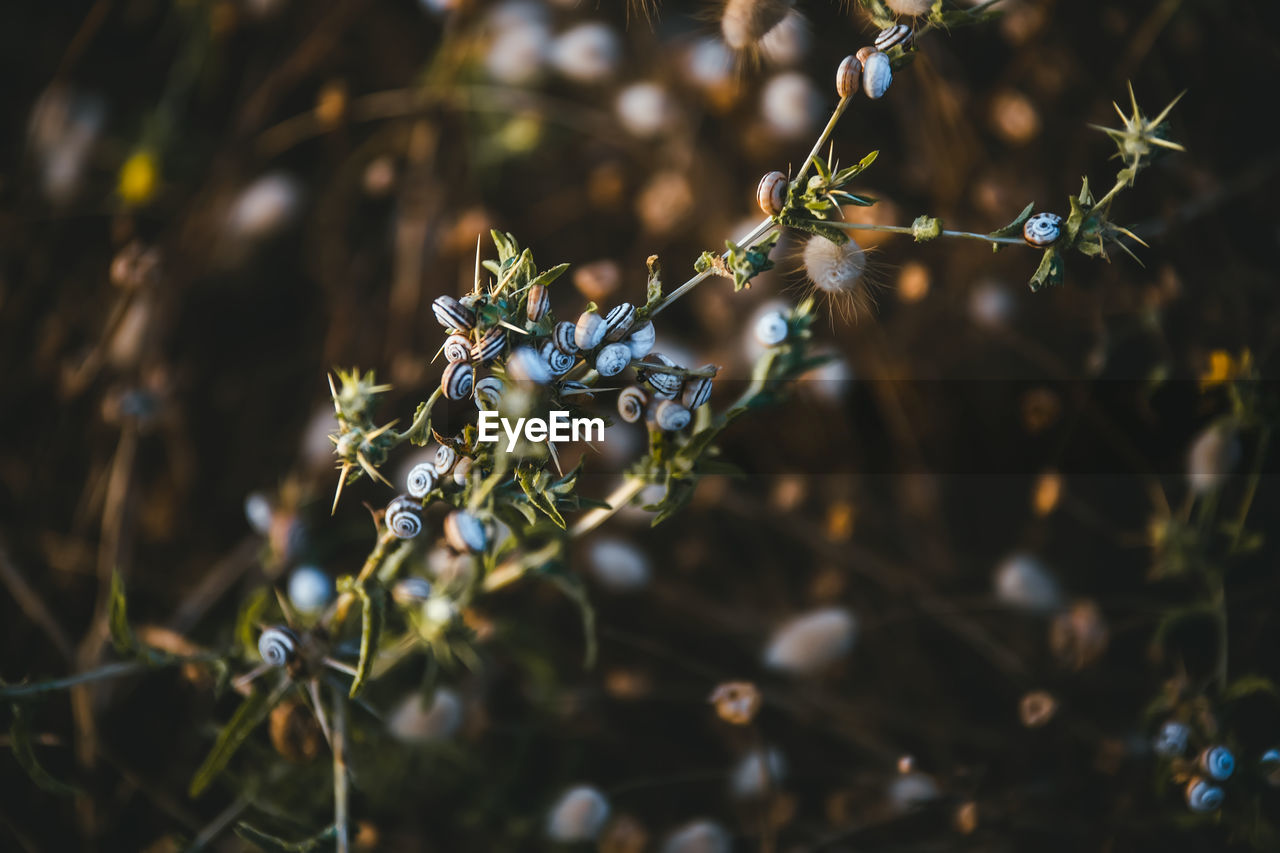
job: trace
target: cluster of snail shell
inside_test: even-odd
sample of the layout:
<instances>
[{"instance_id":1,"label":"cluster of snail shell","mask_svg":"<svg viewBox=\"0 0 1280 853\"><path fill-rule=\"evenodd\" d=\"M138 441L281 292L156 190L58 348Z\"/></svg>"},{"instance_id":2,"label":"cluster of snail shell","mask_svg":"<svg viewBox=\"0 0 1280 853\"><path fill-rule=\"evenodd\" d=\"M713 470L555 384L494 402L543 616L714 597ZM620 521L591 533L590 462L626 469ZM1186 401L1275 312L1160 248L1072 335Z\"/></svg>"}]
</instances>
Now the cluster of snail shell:
<instances>
[{"instance_id":1,"label":"cluster of snail shell","mask_svg":"<svg viewBox=\"0 0 1280 853\"><path fill-rule=\"evenodd\" d=\"M1188 759L1193 732L1189 724L1176 720L1169 720L1162 725L1153 742L1153 750L1160 757L1176 763L1189 777L1184 790L1185 799L1190 810L1200 814L1216 812L1226 801L1225 783L1232 779L1237 769L1236 757L1230 748L1221 744L1211 744L1195 754L1194 760ZM1280 786L1280 749L1273 748L1264 752L1258 763L1258 770L1264 781L1273 786Z\"/></svg>"},{"instance_id":2,"label":"cluster of snail shell","mask_svg":"<svg viewBox=\"0 0 1280 853\"><path fill-rule=\"evenodd\" d=\"M454 447L443 444L438 447L433 461L420 462L409 471L405 482L406 493L396 497L385 507L384 522L387 530L399 539L412 539L421 534L424 526L423 511L425 502L433 492L444 489L451 483L456 486L465 486L474 466L473 458L459 453ZM480 553L485 550L491 537L488 526L472 512L457 508L446 517L443 527L446 542L457 551L464 553Z\"/></svg>"},{"instance_id":3,"label":"cluster of snail shell","mask_svg":"<svg viewBox=\"0 0 1280 853\"><path fill-rule=\"evenodd\" d=\"M710 398L716 366L708 364L699 369L701 375L684 378L676 373L664 372L663 368L680 369L670 358L655 352L636 370L639 383L626 388L619 394L617 402L618 411L623 420L632 423L645 419L662 431L679 431L688 426L694 411L707 403Z\"/></svg>"}]
</instances>

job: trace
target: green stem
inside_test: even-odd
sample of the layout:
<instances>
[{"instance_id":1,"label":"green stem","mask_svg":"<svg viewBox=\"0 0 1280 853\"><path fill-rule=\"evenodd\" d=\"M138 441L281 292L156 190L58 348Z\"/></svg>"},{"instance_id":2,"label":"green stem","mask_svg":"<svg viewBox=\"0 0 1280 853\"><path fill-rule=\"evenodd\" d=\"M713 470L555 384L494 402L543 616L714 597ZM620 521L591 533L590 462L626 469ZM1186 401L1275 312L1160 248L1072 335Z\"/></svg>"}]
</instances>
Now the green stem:
<instances>
[{"instance_id":1,"label":"green stem","mask_svg":"<svg viewBox=\"0 0 1280 853\"><path fill-rule=\"evenodd\" d=\"M434 406L443 395L443 389L437 386L407 430L395 434L392 446L397 446L405 441L408 437L421 429L430 422L430 417Z\"/></svg>"},{"instance_id":2,"label":"green stem","mask_svg":"<svg viewBox=\"0 0 1280 853\"><path fill-rule=\"evenodd\" d=\"M794 181L802 181L813 163L820 154L821 150L834 130L840 118L848 106L852 99L849 94L841 98L827 123L803 164Z\"/></svg>"},{"instance_id":3,"label":"green stem","mask_svg":"<svg viewBox=\"0 0 1280 853\"><path fill-rule=\"evenodd\" d=\"M644 489L647 484L644 480L637 478L629 478L605 499L610 508L598 508L590 511L576 522L570 531L571 538L579 538L593 531L624 507Z\"/></svg>"},{"instance_id":4,"label":"green stem","mask_svg":"<svg viewBox=\"0 0 1280 853\"><path fill-rule=\"evenodd\" d=\"M908 226L895 226L864 223L836 222L827 222L826 224L845 230L856 231L872 231L908 235L914 235L913 229ZM999 237L968 231L942 230L938 236L945 237L979 240L983 242L1010 245L1025 245L1025 241L1020 238L1012 237Z\"/></svg>"},{"instance_id":5,"label":"green stem","mask_svg":"<svg viewBox=\"0 0 1280 853\"><path fill-rule=\"evenodd\" d=\"M220 660L220 655L204 655L176 657L152 663L147 663L136 660L116 662L91 670L51 680L26 684L0 686L0 699L12 699L59 691L87 683L123 677L152 669L189 663L208 663Z\"/></svg>"}]
</instances>

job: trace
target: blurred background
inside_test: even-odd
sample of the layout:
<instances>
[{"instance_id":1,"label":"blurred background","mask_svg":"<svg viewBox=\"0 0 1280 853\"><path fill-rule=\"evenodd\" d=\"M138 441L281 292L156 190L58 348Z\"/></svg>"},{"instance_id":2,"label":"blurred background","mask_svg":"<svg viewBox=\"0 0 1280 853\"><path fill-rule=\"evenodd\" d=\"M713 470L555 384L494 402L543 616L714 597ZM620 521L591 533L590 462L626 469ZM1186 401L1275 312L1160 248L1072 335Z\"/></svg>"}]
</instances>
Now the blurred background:
<instances>
[{"instance_id":1,"label":"blurred background","mask_svg":"<svg viewBox=\"0 0 1280 853\"><path fill-rule=\"evenodd\" d=\"M390 686L369 696L386 718L357 737L353 811L367 850L540 849L558 844L557 826L609 807L592 844L607 850L1214 850L1263 846L1280 799L1263 786L1252 819L1188 822L1181 789L1162 783L1149 745L1160 695L1200 690L1217 654L1211 630L1176 615L1206 598L1195 577L1165 571L1171 526L1207 501L1269 533L1278 507L1264 424L1220 431L1242 363L1251 389L1269 395L1279 334L1280 152L1271 118L1280 71L1280 15L1271 1L1003 2L994 22L927 35L883 101L856 100L832 139L842 163L881 153L858 187L881 201L849 216L899 226L925 213L982 233L1008 223L1028 202L1064 214L1083 177L1105 192L1118 168L1110 141L1089 123L1117 126L1130 84L1148 116L1185 91L1169 127L1188 152L1160 158L1111 210L1150 245L1134 260L1069 258L1064 286L1032 295L1026 285L1039 257L1028 249L858 234L870 257L859 311L823 310L814 332L833 362L805 378L789 401L738 421L721 443L744 476L708 478L685 513L654 529L643 512L623 511L575 554L598 614L599 662L585 671L579 616L555 590L519 586L467 613L482 666L445 666L428 719L401 718ZM111 570L127 577L131 615L156 643L226 646L245 595L312 565L331 578L356 571L372 539L367 511L391 495L367 480L352 486L334 518L327 370L359 364L394 385L378 417L407 419L439 380L431 299L471 287L478 234L511 231L543 265L574 264L552 291L557 312L644 298L646 256L661 256L669 287L691 274L693 259L754 225L759 175L800 165L835 103L834 68L877 32L858 5L804 0L758 44L729 48L717 5L665 0L655 8L561 0L72 0L7 4L0 14L2 153L0 168L0 678L60 676L110 659L100 620ZM326 751L287 755L273 729L256 732L240 770L195 802L182 793L231 705L190 674L163 672L96 690L81 708L59 693L36 705L31 724L43 764L82 793L63 799L36 788L0 748L0 848L20 850L176 850L239 818L298 839L330 820ZM663 314L658 347L684 364L720 363L727 387L750 373L755 316L806 293L797 240L783 238L774 269L741 293L713 278ZM1270 536L1229 558L1229 673L1277 678L1276 551ZM643 431L612 427L584 489L602 496L645 445ZM1240 749L1280 744L1280 705L1266 698L1223 724ZM762 705L744 726L707 697L724 682L749 682ZM573 785L592 785L601 799L557 804ZM213 832L210 849L242 849L234 835Z\"/></svg>"}]
</instances>

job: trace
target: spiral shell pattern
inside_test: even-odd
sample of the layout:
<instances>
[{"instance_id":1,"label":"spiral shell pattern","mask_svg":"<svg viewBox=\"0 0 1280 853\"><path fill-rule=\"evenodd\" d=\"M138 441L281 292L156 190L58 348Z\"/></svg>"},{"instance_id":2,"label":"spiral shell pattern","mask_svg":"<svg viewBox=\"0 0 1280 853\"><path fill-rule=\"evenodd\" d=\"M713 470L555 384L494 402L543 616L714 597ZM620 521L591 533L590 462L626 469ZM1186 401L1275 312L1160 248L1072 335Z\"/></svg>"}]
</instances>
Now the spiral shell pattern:
<instances>
[{"instance_id":1,"label":"spiral shell pattern","mask_svg":"<svg viewBox=\"0 0 1280 853\"><path fill-rule=\"evenodd\" d=\"M438 483L438 475L432 463L423 462L414 466L409 473L406 484L408 494L415 498L422 498L435 489Z\"/></svg>"},{"instance_id":2,"label":"spiral shell pattern","mask_svg":"<svg viewBox=\"0 0 1280 853\"><path fill-rule=\"evenodd\" d=\"M594 398L593 388L580 381L572 380L565 380L560 383L559 388L561 396L568 396L581 397L585 399L590 400Z\"/></svg>"},{"instance_id":3,"label":"spiral shell pattern","mask_svg":"<svg viewBox=\"0 0 1280 853\"><path fill-rule=\"evenodd\" d=\"M474 463L473 458L464 456L458 460L453 469L452 474L452 478L455 483L460 486L465 485Z\"/></svg>"},{"instance_id":4,"label":"spiral shell pattern","mask_svg":"<svg viewBox=\"0 0 1280 853\"><path fill-rule=\"evenodd\" d=\"M905 45L910 41L912 34L910 27L903 24L896 24L882 30L877 36L874 43L875 49L885 53L895 46Z\"/></svg>"},{"instance_id":5,"label":"spiral shell pattern","mask_svg":"<svg viewBox=\"0 0 1280 853\"><path fill-rule=\"evenodd\" d=\"M691 411L695 410L708 402L712 389L712 379L708 377L696 377L688 380L685 384L682 399L683 405ZM711 368L713 365L706 365L703 369Z\"/></svg>"},{"instance_id":6,"label":"spiral shell pattern","mask_svg":"<svg viewBox=\"0 0 1280 853\"><path fill-rule=\"evenodd\" d=\"M455 550L476 553L484 551L488 538L484 525L476 516L464 510L455 510L446 517L444 524L444 529L446 540Z\"/></svg>"},{"instance_id":7,"label":"spiral shell pattern","mask_svg":"<svg viewBox=\"0 0 1280 853\"><path fill-rule=\"evenodd\" d=\"M788 183L786 176L781 171L771 171L763 176L758 186L756 199L759 207L766 214L770 216L777 216L784 208Z\"/></svg>"},{"instance_id":8,"label":"spiral shell pattern","mask_svg":"<svg viewBox=\"0 0 1280 853\"><path fill-rule=\"evenodd\" d=\"M575 357L564 353L551 341L547 341L539 352L553 375L560 376L571 370L577 361Z\"/></svg>"},{"instance_id":9,"label":"spiral shell pattern","mask_svg":"<svg viewBox=\"0 0 1280 853\"><path fill-rule=\"evenodd\" d=\"M438 475L442 477L448 474L455 466L459 457L458 452L451 446L442 444L436 451L434 463L434 468Z\"/></svg>"},{"instance_id":10,"label":"spiral shell pattern","mask_svg":"<svg viewBox=\"0 0 1280 853\"><path fill-rule=\"evenodd\" d=\"M1231 751L1224 746L1216 745L1203 750L1199 758L1199 764L1201 768L1208 776L1217 781L1224 781L1232 776L1235 768L1235 758Z\"/></svg>"},{"instance_id":11,"label":"spiral shell pattern","mask_svg":"<svg viewBox=\"0 0 1280 853\"><path fill-rule=\"evenodd\" d=\"M439 323L446 329L458 329L464 331L469 331L474 327L475 319L473 311L451 296L443 295L436 298L433 303L433 313Z\"/></svg>"},{"instance_id":12,"label":"spiral shell pattern","mask_svg":"<svg viewBox=\"0 0 1280 853\"><path fill-rule=\"evenodd\" d=\"M529 347L521 347L512 351L506 362L507 375L516 381L543 384L547 383L552 377L548 364L537 351Z\"/></svg>"},{"instance_id":13,"label":"spiral shell pattern","mask_svg":"<svg viewBox=\"0 0 1280 853\"><path fill-rule=\"evenodd\" d=\"M455 362L448 365L442 374L441 387L444 396L451 400L460 400L466 398L472 392L474 377L474 373L470 364L465 362Z\"/></svg>"},{"instance_id":14,"label":"spiral shell pattern","mask_svg":"<svg viewBox=\"0 0 1280 853\"><path fill-rule=\"evenodd\" d=\"M637 422L643 417L648 400L644 390L637 386L630 386L619 393L617 404L618 411L623 420L630 423Z\"/></svg>"},{"instance_id":15,"label":"spiral shell pattern","mask_svg":"<svg viewBox=\"0 0 1280 853\"><path fill-rule=\"evenodd\" d=\"M649 370L645 370L643 379L654 389L654 395L661 398L671 399L679 394L684 381L678 374ZM654 353L646 359L646 363L670 367L677 367L674 361L660 353Z\"/></svg>"},{"instance_id":16,"label":"spiral shell pattern","mask_svg":"<svg viewBox=\"0 0 1280 853\"><path fill-rule=\"evenodd\" d=\"M1186 790L1186 798L1189 808L1195 813L1209 813L1218 810L1222 805L1225 799L1225 794L1221 788L1200 777L1195 777L1188 784Z\"/></svg>"},{"instance_id":17,"label":"spiral shell pattern","mask_svg":"<svg viewBox=\"0 0 1280 853\"><path fill-rule=\"evenodd\" d=\"M594 312L584 312L579 318L575 327L575 342L580 350L592 350L601 343L607 330L605 320Z\"/></svg>"},{"instance_id":18,"label":"spiral shell pattern","mask_svg":"<svg viewBox=\"0 0 1280 853\"><path fill-rule=\"evenodd\" d=\"M892 70L890 60L884 53L877 50L870 53L863 61L863 68L862 83L864 92L870 99L879 99L886 93L892 83Z\"/></svg>"},{"instance_id":19,"label":"spiral shell pattern","mask_svg":"<svg viewBox=\"0 0 1280 853\"><path fill-rule=\"evenodd\" d=\"M292 630L284 626L273 626L264 630L260 636L258 643L258 649L260 656L265 663L274 667L284 667L296 659L298 648L298 637Z\"/></svg>"},{"instance_id":20,"label":"spiral shell pattern","mask_svg":"<svg viewBox=\"0 0 1280 853\"><path fill-rule=\"evenodd\" d=\"M631 303L623 302L611 309L605 317L606 330L604 340L610 342L617 342L627 335L635 321L637 314L637 310Z\"/></svg>"},{"instance_id":21,"label":"spiral shell pattern","mask_svg":"<svg viewBox=\"0 0 1280 853\"><path fill-rule=\"evenodd\" d=\"M430 582L422 578L411 577L398 580L392 588L391 594L394 601L403 608L424 602L430 598L432 590Z\"/></svg>"},{"instance_id":22,"label":"spiral shell pattern","mask_svg":"<svg viewBox=\"0 0 1280 853\"><path fill-rule=\"evenodd\" d=\"M386 508L385 517L386 526L398 539L411 539L420 534L423 526L420 502L405 495L401 495L390 502Z\"/></svg>"},{"instance_id":23,"label":"spiral shell pattern","mask_svg":"<svg viewBox=\"0 0 1280 853\"><path fill-rule=\"evenodd\" d=\"M1153 749L1157 755L1168 758L1180 756L1186 752L1191 733L1190 728L1184 723L1174 720L1164 722L1153 743Z\"/></svg>"},{"instance_id":24,"label":"spiral shell pattern","mask_svg":"<svg viewBox=\"0 0 1280 853\"><path fill-rule=\"evenodd\" d=\"M471 351L471 344L468 338L460 334L452 334L446 340L442 349L447 363L465 362L469 360Z\"/></svg>"},{"instance_id":25,"label":"spiral shell pattern","mask_svg":"<svg viewBox=\"0 0 1280 853\"><path fill-rule=\"evenodd\" d=\"M1026 243L1037 248L1046 248L1053 245L1060 239L1062 218L1058 215L1047 212L1041 212L1033 215L1027 219L1023 226L1023 238Z\"/></svg>"},{"instance_id":26,"label":"spiral shell pattern","mask_svg":"<svg viewBox=\"0 0 1280 853\"><path fill-rule=\"evenodd\" d=\"M654 409L653 420L656 426L663 431L678 431L688 426L691 420L691 414L689 410L673 400L661 400Z\"/></svg>"},{"instance_id":27,"label":"spiral shell pattern","mask_svg":"<svg viewBox=\"0 0 1280 853\"><path fill-rule=\"evenodd\" d=\"M757 340L765 346L775 346L785 341L788 335L788 324L784 315L779 310L764 314L757 322L754 329Z\"/></svg>"},{"instance_id":28,"label":"spiral shell pattern","mask_svg":"<svg viewBox=\"0 0 1280 853\"><path fill-rule=\"evenodd\" d=\"M471 350L472 357L482 363L488 363L500 355L506 343L507 333L504 328L495 326L487 331L474 345Z\"/></svg>"},{"instance_id":29,"label":"spiral shell pattern","mask_svg":"<svg viewBox=\"0 0 1280 853\"><path fill-rule=\"evenodd\" d=\"M550 306L550 299L547 287L541 284L534 284L529 291L526 304L526 311L529 321L536 323L546 314Z\"/></svg>"},{"instance_id":30,"label":"spiral shell pattern","mask_svg":"<svg viewBox=\"0 0 1280 853\"><path fill-rule=\"evenodd\" d=\"M480 409L496 409L505 389L503 381L496 376L487 376L476 382L473 390L476 406Z\"/></svg>"},{"instance_id":31,"label":"spiral shell pattern","mask_svg":"<svg viewBox=\"0 0 1280 853\"><path fill-rule=\"evenodd\" d=\"M577 354L579 350L576 340L576 328L573 322L564 321L557 324L552 333L552 342L561 352L572 356Z\"/></svg>"},{"instance_id":32,"label":"spiral shell pattern","mask_svg":"<svg viewBox=\"0 0 1280 853\"><path fill-rule=\"evenodd\" d=\"M856 56L846 56L839 66L836 75L836 87L838 95L842 98L852 97L859 90L862 74L862 61Z\"/></svg>"},{"instance_id":33,"label":"spiral shell pattern","mask_svg":"<svg viewBox=\"0 0 1280 853\"><path fill-rule=\"evenodd\" d=\"M598 355L595 362L595 369L601 376L612 377L622 372L631 362L631 353L629 347L622 343L610 343L603 348Z\"/></svg>"},{"instance_id":34,"label":"spiral shell pattern","mask_svg":"<svg viewBox=\"0 0 1280 853\"><path fill-rule=\"evenodd\" d=\"M643 358L651 352L656 342L656 334L652 321L647 321L642 324L633 328L626 340L633 360L637 360Z\"/></svg>"}]
</instances>

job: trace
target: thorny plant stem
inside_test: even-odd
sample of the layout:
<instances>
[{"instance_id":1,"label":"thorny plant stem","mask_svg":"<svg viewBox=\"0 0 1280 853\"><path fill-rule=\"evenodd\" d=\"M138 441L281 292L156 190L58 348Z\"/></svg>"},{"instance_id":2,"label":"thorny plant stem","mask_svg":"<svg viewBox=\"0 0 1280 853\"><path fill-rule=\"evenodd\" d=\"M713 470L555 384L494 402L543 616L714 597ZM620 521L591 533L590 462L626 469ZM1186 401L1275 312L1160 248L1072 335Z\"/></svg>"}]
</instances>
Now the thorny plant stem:
<instances>
[{"instance_id":1,"label":"thorny plant stem","mask_svg":"<svg viewBox=\"0 0 1280 853\"><path fill-rule=\"evenodd\" d=\"M849 94L841 98L824 128L803 164L794 181L803 181L810 167L820 154L822 148L826 143L852 99Z\"/></svg>"},{"instance_id":2,"label":"thorny plant stem","mask_svg":"<svg viewBox=\"0 0 1280 853\"><path fill-rule=\"evenodd\" d=\"M1010 245L1025 245L1024 239L1012 237L999 237L975 232L948 230L942 230L938 236L978 240L983 242ZM825 223L845 230L860 231L874 231L898 234L910 235L914 233L912 228L908 226L894 226L865 223L835 222Z\"/></svg>"},{"instance_id":3,"label":"thorny plant stem","mask_svg":"<svg viewBox=\"0 0 1280 853\"><path fill-rule=\"evenodd\" d=\"M188 663L210 663L221 659L218 655L209 654L190 656L176 657L152 663L135 660L115 662L97 668L56 679L34 683L0 686L0 699L13 699L66 689L83 684L117 678L165 666L181 665Z\"/></svg>"},{"instance_id":4,"label":"thorny plant stem","mask_svg":"<svg viewBox=\"0 0 1280 853\"><path fill-rule=\"evenodd\" d=\"M330 687L333 695L332 724L332 744L333 766L335 843L337 853L349 853L349 805L346 748L348 721L346 698L342 690Z\"/></svg>"},{"instance_id":5,"label":"thorny plant stem","mask_svg":"<svg viewBox=\"0 0 1280 853\"><path fill-rule=\"evenodd\" d=\"M605 500L609 505L609 509L601 508L593 509L579 519L571 529L570 534L572 538L579 538L594 530L626 505L644 489L646 483L638 478L628 478L613 491Z\"/></svg>"},{"instance_id":6,"label":"thorny plant stem","mask_svg":"<svg viewBox=\"0 0 1280 853\"><path fill-rule=\"evenodd\" d=\"M423 427L429 421L434 406L443 394L443 390L437 386L414 420L407 429L395 435L393 446L397 446Z\"/></svg>"},{"instance_id":7,"label":"thorny plant stem","mask_svg":"<svg viewBox=\"0 0 1280 853\"><path fill-rule=\"evenodd\" d=\"M653 317L706 279L718 274L712 269L696 274L673 291L653 307L648 316ZM776 226L773 220L769 218L761 221L746 235L737 242L743 249L752 247L771 232ZM721 255L722 260L727 259L728 252Z\"/></svg>"}]
</instances>

